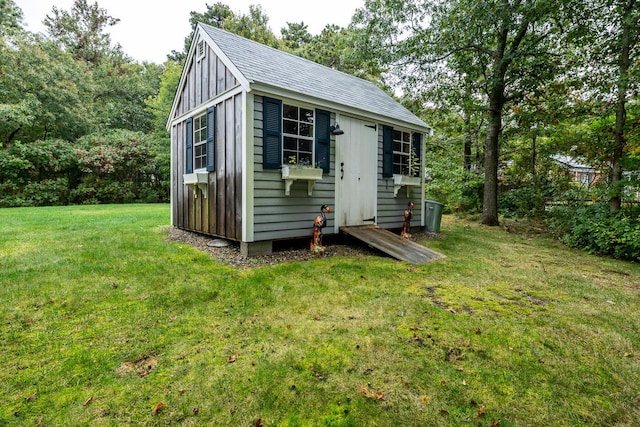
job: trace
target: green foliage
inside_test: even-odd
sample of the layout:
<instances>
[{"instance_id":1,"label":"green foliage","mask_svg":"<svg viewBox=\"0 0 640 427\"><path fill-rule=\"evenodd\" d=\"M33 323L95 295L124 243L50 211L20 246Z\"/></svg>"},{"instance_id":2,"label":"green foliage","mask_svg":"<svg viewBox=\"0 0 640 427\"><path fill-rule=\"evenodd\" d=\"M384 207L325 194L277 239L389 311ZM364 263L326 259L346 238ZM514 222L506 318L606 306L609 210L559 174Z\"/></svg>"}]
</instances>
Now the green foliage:
<instances>
[{"instance_id":1,"label":"green foliage","mask_svg":"<svg viewBox=\"0 0 640 427\"><path fill-rule=\"evenodd\" d=\"M443 142L442 146L427 144L426 171L427 178L426 189L426 195L428 199L443 203L445 212L456 212L477 213L482 211L482 195L483 183L482 176L476 171L469 171L462 168L461 156L455 154L459 151L458 144Z\"/></svg>"},{"instance_id":2,"label":"green foliage","mask_svg":"<svg viewBox=\"0 0 640 427\"><path fill-rule=\"evenodd\" d=\"M70 188L77 181L78 173L78 167L74 148L68 142L61 140L45 140L27 144L17 142L6 150L0 150L0 206L33 206L60 205L69 203Z\"/></svg>"},{"instance_id":3,"label":"green foliage","mask_svg":"<svg viewBox=\"0 0 640 427\"><path fill-rule=\"evenodd\" d=\"M83 134L93 121L93 112L86 107L91 103L91 89L92 79L85 65L76 61L52 43L35 36L26 35L15 38L10 44L0 39L0 67L3 71L0 75L0 112L3 116L0 122L0 140L6 144L15 139L23 141L34 141L39 139L58 138L72 140Z\"/></svg>"},{"instance_id":4,"label":"green foliage","mask_svg":"<svg viewBox=\"0 0 640 427\"><path fill-rule=\"evenodd\" d=\"M157 201L166 200L164 184L158 175L158 171L153 156L155 143L143 133L124 130L111 130L87 135L78 140L78 161L80 169L84 174L81 185L73 192L74 200L79 203L127 203L140 200L149 201Z\"/></svg>"},{"instance_id":5,"label":"green foliage","mask_svg":"<svg viewBox=\"0 0 640 427\"><path fill-rule=\"evenodd\" d=\"M585 250L591 253L602 255L610 255L616 258L636 261L640 261L640 207L626 208L617 213L611 213L607 203L595 203L591 205L574 208L557 209L551 224L561 235L561 240L567 245Z\"/></svg>"},{"instance_id":6,"label":"green foliage","mask_svg":"<svg viewBox=\"0 0 640 427\"><path fill-rule=\"evenodd\" d=\"M100 8L97 1L91 4L86 0L74 0L71 10L67 11L53 6L51 15L47 15L44 22L52 39L58 42L61 47L76 59L85 61L90 64L96 65L100 63L103 57L119 51L119 48L112 48L109 34L105 29L118 23L119 19L109 16L106 9Z\"/></svg>"},{"instance_id":7,"label":"green foliage","mask_svg":"<svg viewBox=\"0 0 640 427\"><path fill-rule=\"evenodd\" d=\"M0 0L0 37L9 36L21 32L22 30L20 23L22 21L23 15L21 9L15 4L14 0Z\"/></svg>"}]
</instances>

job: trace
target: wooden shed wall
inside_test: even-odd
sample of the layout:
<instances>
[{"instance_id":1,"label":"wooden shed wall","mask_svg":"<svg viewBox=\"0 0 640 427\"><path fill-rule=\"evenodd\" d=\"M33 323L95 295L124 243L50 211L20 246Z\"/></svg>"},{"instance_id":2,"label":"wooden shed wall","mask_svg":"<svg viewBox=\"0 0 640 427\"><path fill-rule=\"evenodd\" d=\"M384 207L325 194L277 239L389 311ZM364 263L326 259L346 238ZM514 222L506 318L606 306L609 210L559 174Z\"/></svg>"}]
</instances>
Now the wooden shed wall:
<instances>
[{"instance_id":1,"label":"wooden shed wall","mask_svg":"<svg viewBox=\"0 0 640 427\"><path fill-rule=\"evenodd\" d=\"M394 182L393 177L389 178L384 178L382 169L383 161L383 126L378 126L379 130L378 139L378 184L377 188L378 194L378 201L376 221L381 228L390 229L401 229L403 224L404 219L403 214L407 207L409 200L414 202L412 227L419 227L422 208L422 193L423 189L420 187L411 187L410 198L407 197L407 191L405 187L401 188L396 197L394 197Z\"/></svg>"},{"instance_id":2,"label":"wooden shed wall","mask_svg":"<svg viewBox=\"0 0 640 427\"><path fill-rule=\"evenodd\" d=\"M335 136L331 141L330 174L323 174L323 179L315 183L312 196L307 196L307 181L297 181L292 184L290 196L285 196L284 183L279 169L263 169L263 97L256 95L254 99L254 234L254 241L272 240L310 236L314 218L320 213L320 208L324 203L334 208L335 200ZM329 235L333 230L333 214L327 214L327 225L323 232ZM332 115L332 122L336 118Z\"/></svg>"},{"instance_id":3,"label":"wooden shed wall","mask_svg":"<svg viewBox=\"0 0 640 427\"><path fill-rule=\"evenodd\" d=\"M216 104L215 145L215 171L209 172L208 195L207 199L198 191L197 198L192 190L183 183L183 175L185 171L185 125L186 119L172 126L172 154L173 162L172 175L173 223L180 228L241 241L242 235L242 141L243 133L242 122L244 97L242 92L220 101ZM236 80L216 56L210 48L202 61L194 61L190 64L185 85L181 93L177 111L178 116L185 114L232 88L238 85ZM200 115L205 111L198 110Z\"/></svg>"},{"instance_id":4,"label":"wooden shed wall","mask_svg":"<svg viewBox=\"0 0 640 427\"><path fill-rule=\"evenodd\" d=\"M216 55L212 49L207 44L205 57L200 60L196 60L195 56L190 64L185 64L186 79L186 83L179 94L179 100L174 118L179 117L215 97L238 85L238 81L219 58Z\"/></svg>"}]
</instances>

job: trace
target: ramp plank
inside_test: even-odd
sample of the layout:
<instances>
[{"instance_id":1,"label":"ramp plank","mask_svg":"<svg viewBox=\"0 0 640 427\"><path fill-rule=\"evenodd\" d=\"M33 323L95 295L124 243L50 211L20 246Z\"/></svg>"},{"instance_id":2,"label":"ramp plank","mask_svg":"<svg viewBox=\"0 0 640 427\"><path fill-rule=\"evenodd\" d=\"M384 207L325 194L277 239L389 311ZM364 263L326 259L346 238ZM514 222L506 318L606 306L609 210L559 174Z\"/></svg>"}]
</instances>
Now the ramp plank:
<instances>
[{"instance_id":1,"label":"ramp plank","mask_svg":"<svg viewBox=\"0 0 640 427\"><path fill-rule=\"evenodd\" d=\"M439 253L384 229L376 225L364 225L362 226L346 226L340 227L341 231L399 260L406 261L412 264L420 264L446 257Z\"/></svg>"}]
</instances>

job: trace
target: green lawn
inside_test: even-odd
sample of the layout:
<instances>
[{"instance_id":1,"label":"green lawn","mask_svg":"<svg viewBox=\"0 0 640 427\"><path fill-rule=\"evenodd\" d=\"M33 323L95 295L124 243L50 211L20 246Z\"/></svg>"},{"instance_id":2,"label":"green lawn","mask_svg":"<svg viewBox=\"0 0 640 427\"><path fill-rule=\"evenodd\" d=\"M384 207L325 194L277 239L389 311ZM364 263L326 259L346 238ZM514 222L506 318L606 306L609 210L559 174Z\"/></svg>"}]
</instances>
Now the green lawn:
<instances>
[{"instance_id":1,"label":"green lawn","mask_svg":"<svg viewBox=\"0 0 640 427\"><path fill-rule=\"evenodd\" d=\"M165 204L2 209L0 216L0 425L206 425L231 426L270 425L379 426L472 425L477 426L640 425L640 266L570 250L549 239L519 235L445 216L441 227L446 238L421 242L448 258L418 267L377 256L331 257L238 271L185 244L165 241L170 209Z\"/></svg>"}]
</instances>

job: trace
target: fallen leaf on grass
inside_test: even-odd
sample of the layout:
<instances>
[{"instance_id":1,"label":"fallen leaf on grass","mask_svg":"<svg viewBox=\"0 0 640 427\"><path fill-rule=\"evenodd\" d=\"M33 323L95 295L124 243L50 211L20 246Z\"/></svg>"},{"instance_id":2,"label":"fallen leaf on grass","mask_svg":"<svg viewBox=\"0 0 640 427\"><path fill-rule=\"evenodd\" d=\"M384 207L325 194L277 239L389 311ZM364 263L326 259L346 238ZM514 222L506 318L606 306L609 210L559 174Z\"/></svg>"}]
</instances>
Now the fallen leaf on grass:
<instances>
[{"instance_id":1,"label":"fallen leaf on grass","mask_svg":"<svg viewBox=\"0 0 640 427\"><path fill-rule=\"evenodd\" d=\"M90 397L84 401L83 406L87 406L92 402L94 397L92 396Z\"/></svg>"},{"instance_id":2,"label":"fallen leaf on grass","mask_svg":"<svg viewBox=\"0 0 640 427\"><path fill-rule=\"evenodd\" d=\"M36 396L37 397L35 393L25 398L26 401L29 402L36 400Z\"/></svg>"},{"instance_id":3,"label":"fallen leaf on grass","mask_svg":"<svg viewBox=\"0 0 640 427\"><path fill-rule=\"evenodd\" d=\"M449 413L446 409L442 408L439 411L440 413L444 415L448 415Z\"/></svg>"},{"instance_id":4,"label":"fallen leaf on grass","mask_svg":"<svg viewBox=\"0 0 640 427\"><path fill-rule=\"evenodd\" d=\"M261 418L259 418L254 422L253 426L256 427L263 427L263 424Z\"/></svg>"},{"instance_id":5,"label":"fallen leaf on grass","mask_svg":"<svg viewBox=\"0 0 640 427\"><path fill-rule=\"evenodd\" d=\"M193 409L192 407L192 412L195 416L196 415L199 413L199 408L195 407Z\"/></svg>"},{"instance_id":6,"label":"fallen leaf on grass","mask_svg":"<svg viewBox=\"0 0 640 427\"><path fill-rule=\"evenodd\" d=\"M492 422L491 427L498 427L500 425L500 421L494 419Z\"/></svg>"},{"instance_id":7,"label":"fallen leaf on grass","mask_svg":"<svg viewBox=\"0 0 640 427\"><path fill-rule=\"evenodd\" d=\"M485 415L485 409L484 405L481 405L478 409L477 413L477 417L481 417Z\"/></svg>"},{"instance_id":8,"label":"fallen leaf on grass","mask_svg":"<svg viewBox=\"0 0 640 427\"><path fill-rule=\"evenodd\" d=\"M624 357L630 357L634 354L626 352L625 352L624 355Z\"/></svg>"},{"instance_id":9,"label":"fallen leaf on grass","mask_svg":"<svg viewBox=\"0 0 640 427\"><path fill-rule=\"evenodd\" d=\"M239 352L228 357L227 360L228 363L233 363L238 359L239 355Z\"/></svg>"},{"instance_id":10,"label":"fallen leaf on grass","mask_svg":"<svg viewBox=\"0 0 640 427\"><path fill-rule=\"evenodd\" d=\"M384 396L382 392L380 391L375 392L371 391L368 387L362 385L358 385L358 390L364 394L364 396L370 399L378 401L383 400L384 400Z\"/></svg>"},{"instance_id":11,"label":"fallen leaf on grass","mask_svg":"<svg viewBox=\"0 0 640 427\"><path fill-rule=\"evenodd\" d=\"M164 406L165 405L161 402L160 402L153 408L152 413L155 415L157 415L161 410Z\"/></svg>"},{"instance_id":12,"label":"fallen leaf on grass","mask_svg":"<svg viewBox=\"0 0 640 427\"><path fill-rule=\"evenodd\" d=\"M431 398L432 397L426 396L422 396L422 400L423 404L428 404L430 402Z\"/></svg>"}]
</instances>

